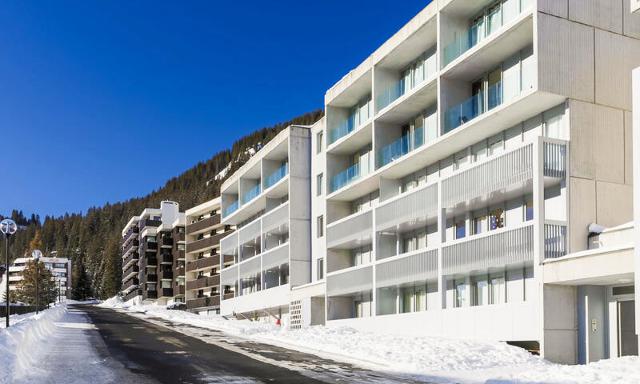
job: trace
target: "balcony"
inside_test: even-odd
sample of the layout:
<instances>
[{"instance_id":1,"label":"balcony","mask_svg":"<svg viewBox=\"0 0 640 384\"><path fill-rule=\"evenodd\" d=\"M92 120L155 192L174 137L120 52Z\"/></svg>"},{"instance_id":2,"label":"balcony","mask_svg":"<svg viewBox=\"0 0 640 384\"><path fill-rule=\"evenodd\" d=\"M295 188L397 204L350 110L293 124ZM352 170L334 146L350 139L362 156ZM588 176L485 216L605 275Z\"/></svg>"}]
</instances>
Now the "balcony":
<instances>
[{"instance_id":1,"label":"balcony","mask_svg":"<svg viewBox=\"0 0 640 384\"><path fill-rule=\"evenodd\" d=\"M216 234L209 237L197 240L192 242L188 242L186 245L186 252L191 253L204 250L218 245L221 239L228 235L228 230L227 232Z\"/></svg>"},{"instance_id":2,"label":"balcony","mask_svg":"<svg viewBox=\"0 0 640 384\"><path fill-rule=\"evenodd\" d=\"M266 190L278 183L281 180L286 176L288 175L289 168L288 167L288 163L286 163L281 166L275 171L264 179L264 189Z\"/></svg>"},{"instance_id":3,"label":"balcony","mask_svg":"<svg viewBox=\"0 0 640 384\"><path fill-rule=\"evenodd\" d=\"M398 256L387 262L377 264L376 269L376 287L380 288L394 286L399 286L405 284L436 280L438 275L438 249L429 250L425 249Z\"/></svg>"},{"instance_id":4,"label":"balcony","mask_svg":"<svg viewBox=\"0 0 640 384\"><path fill-rule=\"evenodd\" d=\"M135 240L125 243L123 249L123 254L126 254L132 250L138 247L140 243L139 242L136 238Z\"/></svg>"},{"instance_id":5,"label":"balcony","mask_svg":"<svg viewBox=\"0 0 640 384\"><path fill-rule=\"evenodd\" d=\"M146 298L149 299L154 299L154 300L158 298L158 292L155 290L147 290L145 294Z\"/></svg>"},{"instance_id":6,"label":"balcony","mask_svg":"<svg viewBox=\"0 0 640 384\"><path fill-rule=\"evenodd\" d=\"M130 238L135 237L132 235L135 235L139 234L139 229L136 225L135 227L130 228L125 234L123 237L124 242L128 241Z\"/></svg>"},{"instance_id":7,"label":"balcony","mask_svg":"<svg viewBox=\"0 0 640 384\"><path fill-rule=\"evenodd\" d=\"M431 184L425 187L418 188L404 193L392 199L383 202L376 209L376 231L380 231L390 229L408 222L424 221L437 218L438 200L438 188L437 184Z\"/></svg>"},{"instance_id":8,"label":"balcony","mask_svg":"<svg viewBox=\"0 0 640 384\"><path fill-rule=\"evenodd\" d=\"M159 256L159 260L161 264L172 264L173 262L173 255L170 253L164 253Z\"/></svg>"},{"instance_id":9,"label":"balcony","mask_svg":"<svg viewBox=\"0 0 640 384\"><path fill-rule=\"evenodd\" d=\"M444 130L443 135L472 120L486 112L502 104L502 82L500 81L489 87L487 92L488 102L485 104L485 92L478 92L462 102L447 110L444 115Z\"/></svg>"},{"instance_id":10,"label":"balcony","mask_svg":"<svg viewBox=\"0 0 640 384\"><path fill-rule=\"evenodd\" d=\"M139 274L139 269L138 265L133 265L127 269L123 272L123 280L127 280L132 278L133 277L137 276L138 272Z\"/></svg>"},{"instance_id":11,"label":"balcony","mask_svg":"<svg viewBox=\"0 0 640 384\"><path fill-rule=\"evenodd\" d=\"M187 300L187 309L193 309L209 307L218 307L220 304L220 296L218 295L207 297L207 296L189 300Z\"/></svg>"},{"instance_id":12,"label":"balcony","mask_svg":"<svg viewBox=\"0 0 640 384\"><path fill-rule=\"evenodd\" d=\"M220 224L221 222L221 215L217 214L207 218L191 224L187 225L186 230L189 234L196 234L199 232L207 230Z\"/></svg>"},{"instance_id":13,"label":"balcony","mask_svg":"<svg viewBox=\"0 0 640 384\"><path fill-rule=\"evenodd\" d=\"M407 133L396 140L380 149L378 156L378 169L388 164L401 158L409 153L425 144L424 126L419 128L412 134Z\"/></svg>"},{"instance_id":14,"label":"balcony","mask_svg":"<svg viewBox=\"0 0 640 384\"><path fill-rule=\"evenodd\" d=\"M332 178L331 183L331 192L334 192L348 185L362 177L365 173L360 169L362 168L360 163L356 163L347 168L340 172Z\"/></svg>"},{"instance_id":15,"label":"balcony","mask_svg":"<svg viewBox=\"0 0 640 384\"><path fill-rule=\"evenodd\" d=\"M218 287L220 284L220 275L216 275L212 276L204 276L199 278L195 280L191 280L186 283L187 290L197 290L215 287Z\"/></svg>"},{"instance_id":16,"label":"balcony","mask_svg":"<svg viewBox=\"0 0 640 384\"><path fill-rule=\"evenodd\" d=\"M161 242L161 246L164 247L172 247L174 243L174 241L172 237L162 237Z\"/></svg>"},{"instance_id":17,"label":"balcony","mask_svg":"<svg viewBox=\"0 0 640 384\"><path fill-rule=\"evenodd\" d=\"M126 280L122 285L122 290L125 291L131 288L134 288L138 286L139 284L139 280L138 278L134 278L132 279Z\"/></svg>"},{"instance_id":18,"label":"balcony","mask_svg":"<svg viewBox=\"0 0 640 384\"><path fill-rule=\"evenodd\" d=\"M242 204L245 204L249 202L258 196L261 192L261 187L260 182L253 187L248 190L242 197L241 202L242 200Z\"/></svg>"},{"instance_id":19,"label":"balcony","mask_svg":"<svg viewBox=\"0 0 640 384\"><path fill-rule=\"evenodd\" d=\"M146 282L149 283L157 283L158 281L158 274L154 273L148 273L150 274L146 274Z\"/></svg>"},{"instance_id":20,"label":"balcony","mask_svg":"<svg viewBox=\"0 0 640 384\"><path fill-rule=\"evenodd\" d=\"M328 297L347 296L357 293L371 291L373 286L373 271L372 266L361 268L355 268L328 275L326 281L326 289Z\"/></svg>"},{"instance_id":21,"label":"balcony","mask_svg":"<svg viewBox=\"0 0 640 384\"><path fill-rule=\"evenodd\" d=\"M235 297L235 293L231 292L229 293L225 293L223 296L223 300L227 300L232 299Z\"/></svg>"},{"instance_id":22,"label":"balcony","mask_svg":"<svg viewBox=\"0 0 640 384\"><path fill-rule=\"evenodd\" d=\"M534 256L534 228L531 222L515 228L504 228L474 236L457 241L453 244L442 248L443 258L443 274L447 275L464 274L476 271L486 271L492 268L502 268L506 266L532 264Z\"/></svg>"},{"instance_id":23,"label":"balcony","mask_svg":"<svg viewBox=\"0 0 640 384\"><path fill-rule=\"evenodd\" d=\"M212 255L214 256L206 257L193 261L188 262L186 266L186 270L190 272L198 270L216 267L219 267L220 263L220 255Z\"/></svg>"},{"instance_id":24,"label":"balcony","mask_svg":"<svg viewBox=\"0 0 640 384\"><path fill-rule=\"evenodd\" d=\"M239 209L239 203L240 202L236 201L227 206L224 210L224 217L229 216Z\"/></svg>"},{"instance_id":25,"label":"balcony","mask_svg":"<svg viewBox=\"0 0 640 384\"><path fill-rule=\"evenodd\" d=\"M160 290L161 296L162 297L173 297L174 293L174 289L172 288L163 288Z\"/></svg>"},{"instance_id":26,"label":"balcony","mask_svg":"<svg viewBox=\"0 0 640 384\"><path fill-rule=\"evenodd\" d=\"M371 243L372 233L372 226L373 214L371 209L366 211L357 213L332 223L327 226L327 249L350 249L367 244Z\"/></svg>"},{"instance_id":27,"label":"balcony","mask_svg":"<svg viewBox=\"0 0 640 384\"><path fill-rule=\"evenodd\" d=\"M136 252L131 252L123 261L123 268L125 268L125 269L132 263L137 263L137 262L139 258L139 254Z\"/></svg>"},{"instance_id":28,"label":"balcony","mask_svg":"<svg viewBox=\"0 0 640 384\"><path fill-rule=\"evenodd\" d=\"M479 18L475 23L461 33L443 49L443 68L471 49L488 39L501 34L511 27L518 20L520 16L528 7L520 7L520 2L514 1L508 8L503 5L499 5L486 11L484 17Z\"/></svg>"},{"instance_id":29,"label":"balcony","mask_svg":"<svg viewBox=\"0 0 640 384\"><path fill-rule=\"evenodd\" d=\"M177 296L184 295L185 293L185 286L183 285L179 285L173 288L173 296Z\"/></svg>"},{"instance_id":30,"label":"balcony","mask_svg":"<svg viewBox=\"0 0 640 384\"><path fill-rule=\"evenodd\" d=\"M179 267L175 268L175 274L176 278L180 277L184 277L185 275L185 267L183 266L177 266Z\"/></svg>"},{"instance_id":31,"label":"balcony","mask_svg":"<svg viewBox=\"0 0 640 384\"><path fill-rule=\"evenodd\" d=\"M373 108L371 99L368 99L352 109L348 117L339 122L335 127L329 130L328 144L329 146L352 133L367 125L373 116Z\"/></svg>"},{"instance_id":32,"label":"balcony","mask_svg":"<svg viewBox=\"0 0 640 384\"><path fill-rule=\"evenodd\" d=\"M553 259L565 256L568 254L567 235L567 227L565 223L556 223L546 222L544 226L544 234L545 238L544 247L544 259Z\"/></svg>"},{"instance_id":33,"label":"balcony","mask_svg":"<svg viewBox=\"0 0 640 384\"><path fill-rule=\"evenodd\" d=\"M142 219L141 221L140 219L139 225L140 231L142 231L147 227L158 227L163 224L161 220L146 219Z\"/></svg>"},{"instance_id":34,"label":"balcony","mask_svg":"<svg viewBox=\"0 0 640 384\"><path fill-rule=\"evenodd\" d=\"M158 275L158 278L161 280L172 280L173 278L173 271L171 270L161 270Z\"/></svg>"}]
</instances>

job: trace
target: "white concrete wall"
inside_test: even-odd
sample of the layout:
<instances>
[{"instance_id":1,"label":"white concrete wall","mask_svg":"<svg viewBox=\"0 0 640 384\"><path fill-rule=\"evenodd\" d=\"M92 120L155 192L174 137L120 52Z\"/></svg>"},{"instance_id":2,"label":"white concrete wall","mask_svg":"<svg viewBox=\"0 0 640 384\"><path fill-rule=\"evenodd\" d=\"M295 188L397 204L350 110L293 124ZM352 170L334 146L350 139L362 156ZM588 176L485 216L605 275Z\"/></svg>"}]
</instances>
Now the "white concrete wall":
<instances>
[{"instance_id":1,"label":"white concrete wall","mask_svg":"<svg viewBox=\"0 0 640 384\"><path fill-rule=\"evenodd\" d=\"M640 166L634 167L634 212L635 234L636 243L635 244L635 292L640 292L640 203ZM633 103L634 107L633 124L633 158L635 164L640 164L640 68L633 70ZM636 305L636 333L640 332L640 305Z\"/></svg>"}]
</instances>

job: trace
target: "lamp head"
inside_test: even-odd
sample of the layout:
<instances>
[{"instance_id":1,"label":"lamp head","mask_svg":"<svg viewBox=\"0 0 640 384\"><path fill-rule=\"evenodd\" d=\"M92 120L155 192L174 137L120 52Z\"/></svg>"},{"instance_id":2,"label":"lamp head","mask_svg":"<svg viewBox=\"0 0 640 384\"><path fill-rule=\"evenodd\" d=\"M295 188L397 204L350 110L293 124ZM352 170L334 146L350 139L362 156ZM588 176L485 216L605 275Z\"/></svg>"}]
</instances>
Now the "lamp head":
<instances>
[{"instance_id":1,"label":"lamp head","mask_svg":"<svg viewBox=\"0 0 640 384\"><path fill-rule=\"evenodd\" d=\"M41 251L36 249L37 250L33 250L31 256L32 254L32 258L37 262L42 257L42 253Z\"/></svg>"},{"instance_id":2,"label":"lamp head","mask_svg":"<svg viewBox=\"0 0 640 384\"><path fill-rule=\"evenodd\" d=\"M2 232L5 236L9 236L14 235L17 230L17 225L13 220L9 219L5 219L0 222L0 232Z\"/></svg>"}]
</instances>

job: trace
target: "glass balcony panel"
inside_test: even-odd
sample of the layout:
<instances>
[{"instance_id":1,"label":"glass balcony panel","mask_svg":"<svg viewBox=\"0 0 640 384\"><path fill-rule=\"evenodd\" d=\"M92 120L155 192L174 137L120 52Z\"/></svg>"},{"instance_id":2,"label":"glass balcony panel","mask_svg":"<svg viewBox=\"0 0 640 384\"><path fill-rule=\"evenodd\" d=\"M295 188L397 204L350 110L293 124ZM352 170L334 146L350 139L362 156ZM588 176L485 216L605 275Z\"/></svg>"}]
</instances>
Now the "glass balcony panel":
<instances>
[{"instance_id":1,"label":"glass balcony panel","mask_svg":"<svg viewBox=\"0 0 640 384\"><path fill-rule=\"evenodd\" d=\"M403 156L409 152L410 148L410 138L407 133L400 138L384 147L380 150L379 161L378 166L381 167Z\"/></svg>"},{"instance_id":2,"label":"glass balcony panel","mask_svg":"<svg viewBox=\"0 0 640 384\"><path fill-rule=\"evenodd\" d=\"M349 184L361 176L360 171L360 163L356 163L344 170L339 173L332 178L331 185L331 191L333 192L338 190Z\"/></svg>"},{"instance_id":3,"label":"glass balcony panel","mask_svg":"<svg viewBox=\"0 0 640 384\"><path fill-rule=\"evenodd\" d=\"M393 84L384 90L381 95L378 96L377 105L378 110L382 110L404 94L404 87L402 81L398 81Z\"/></svg>"},{"instance_id":4,"label":"glass balcony panel","mask_svg":"<svg viewBox=\"0 0 640 384\"><path fill-rule=\"evenodd\" d=\"M242 201L243 205L252 200L256 197L261 193L261 188L259 183L250 189L243 195Z\"/></svg>"},{"instance_id":5,"label":"glass balcony panel","mask_svg":"<svg viewBox=\"0 0 640 384\"><path fill-rule=\"evenodd\" d=\"M225 209L225 216L229 216L230 215L237 210L239 206L238 201L236 201L232 203L226 208Z\"/></svg>"},{"instance_id":6,"label":"glass balcony panel","mask_svg":"<svg viewBox=\"0 0 640 384\"><path fill-rule=\"evenodd\" d=\"M490 86L487 91L488 97L488 108L486 108L484 97L484 92L477 93L461 103L451 108L445 112L445 134L474 119L488 110L494 108L502 103L502 82L498 81Z\"/></svg>"},{"instance_id":7,"label":"glass balcony panel","mask_svg":"<svg viewBox=\"0 0 640 384\"><path fill-rule=\"evenodd\" d=\"M288 173L288 163L285 163L270 175L269 176L265 178L264 184L264 188L265 190L276 184L279 181L285 177Z\"/></svg>"}]
</instances>

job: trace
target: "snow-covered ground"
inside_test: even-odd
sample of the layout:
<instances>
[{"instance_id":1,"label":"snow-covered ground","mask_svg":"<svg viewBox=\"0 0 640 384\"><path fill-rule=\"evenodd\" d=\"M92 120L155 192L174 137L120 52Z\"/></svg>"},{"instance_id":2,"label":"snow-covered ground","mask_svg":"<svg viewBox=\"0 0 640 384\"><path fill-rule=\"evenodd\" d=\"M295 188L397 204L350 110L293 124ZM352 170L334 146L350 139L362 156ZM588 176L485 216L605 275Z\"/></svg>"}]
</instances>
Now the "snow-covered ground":
<instances>
[{"instance_id":1,"label":"snow-covered ground","mask_svg":"<svg viewBox=\"0 0 640 384\"><path fill-rule=\"evenodd\" d=\"M586 366L565 366L550 363L519 348L496 342L467 341L429 337L410 337L362 332L346 327L336 328L317 326L299 330L290 330L270 324L252 322L245 320L228 320L216 315L202 316L181 311L169 310L162 306L130 302L124 303L119 298L111 298L99 306L123 310L142 319L156 317L178 324L182 324L222 331L236 336L310 353L326 358L347 362L369 369L415 375L426 382L457 383L579 383L592 384L615 383L640 383L640 357L630 357L603 361Z\"/></svg>"},{"instance_id":2,"label":"snow-covered ground","mask_svg":"<svg viewBox=\"0 0 640 384\"><path fill-rule=\"evenodd\" d=\"M17 372L28 368L36 363L32 359L34 351L41 347L42 343L54 333L56 328L55 322L64 315L66 308L63 306L59 306L43 311L36 315L34 313L22 315L14 315L10 317L10 328L4 328L4 320L0 334L0 366L6 374L0 375L0 383L12 383L14 375Z\"/></svg>"}]
</instances>

